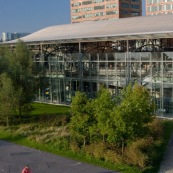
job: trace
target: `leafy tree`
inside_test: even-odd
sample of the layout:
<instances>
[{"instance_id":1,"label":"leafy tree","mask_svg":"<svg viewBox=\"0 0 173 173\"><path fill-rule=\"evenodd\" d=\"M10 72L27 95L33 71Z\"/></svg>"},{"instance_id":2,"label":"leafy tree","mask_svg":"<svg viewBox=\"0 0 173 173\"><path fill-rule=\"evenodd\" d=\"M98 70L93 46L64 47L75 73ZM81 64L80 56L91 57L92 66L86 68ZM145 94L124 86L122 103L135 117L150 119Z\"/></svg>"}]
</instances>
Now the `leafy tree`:
<instances>
[{"instance_id":1,"label":"leafy tree","mask_svg":"<svg viewBox=\"0 0 173 173\"><path fill-rule=\"evenodd\" d=\"M90 101L87 97L85 93L77 92L75 97L72 98L71 108L72 118L71 116L70 126L70 130L71 136L77 140L79 143L82 139L83 142L83 145L85 145L89 136L89 127L91 122L92 122L90 114L90 105L91 107Z\"/></svg>"},{"instance_id":2,"label":"leafy tree","mask_svg":"<svg viewBox=\"0 0 173 173\"><path fill-rule=\"evenodd\" d=\"M6 121L6 125L9 126L9 122L10 116L11 118L14 113L16 103L16 99L15 92L12 80L11 79L6 73L4 73L0 75L0 113L1 121L2 119L5 123Z\"/></svg>"},{"instance_id":3,"label":"leafy tree","mask_svg":"<svg viewBox=\"0 0 173 173\"><path fill-rule=\"evenodd\" d=\"M28 114L30 111L30 104L33 99L34 93L33 89L35 84L34 77L35 73L34 69L36 69L33 63L32 57L32 53L29 49L26 44L21 41L19 41L16 46L16 47L12 49L9 47L4 46L0 47L0 60L1 58L0 65L0 74L4 73L8 74L8 76L11 80L13 84L14 90L15 95L17 95L15 106L17 111L18 109L19 117L21 117L22 113Z\"/></svg>"},{"instance_id":4,"label":"leafy tree","mask_svg":"<svg viewBox=\"0 0 173 173\"><path fill-rule=\"evenodd\" d=\"M113 100L111 94L107 88L105 88L102 86L97 94L97 96L94 100L93 102L94 104L94 115L96 122L93 126L93 130L92 130L95 134L103 136L102 137L103 143L109 135L111 120L112 122L110 115L113 110L113 109L115 105L115 100Z\"/></svg>"},{"instance_id":5,"label":"leafy tree","mask_svg":"<svg viewBox=\"0 0 173 173\"><path fill-rule=\"evenodd\" d=\"M133 85L135 86L130 85L125 88L122 92L121 97L122 101L121 102L116 108L112 114L113 119L116 130L114 132L114 140L117 141L121 141L122 145L122 153L124 149L124 144L136 138L144 136L146 132L148 123L152 121L154 109L154 104L148 91L143 86L139 86L138 84Z\"/></svg>"},{"instance_id":6,"label":"leafy tree","mask_svg":"<svg viewBox=\"0 0 173 173\"><path fill-rule=\"evenodd\" d=\"M8 56L10 52L9 48L5 46L1 46L0 49L0 74L1 74L8 71L9 62L9 58L8 57L10 56Z\"/></svg>"},{"instance_id":7,"label":"leafy tree","mask_svg":"<svg viewBox=\"0 0 173 173\"><path fill-rule=\"evenodd\" d=\"M21 42L18 42L13 52L11 52L9 62L9 67L8 72L10 77L13 81L15 92L16 93L18 97L17 96L18 99L16 100L18 112L19 112L19 117L21 117L22 112L28 113L30 109L30 104L33 98L34 93L33 91L34 79L33 72L33 68L32 53L29 49L26 44L20 41Z\"/></svg>"}]
</instances>

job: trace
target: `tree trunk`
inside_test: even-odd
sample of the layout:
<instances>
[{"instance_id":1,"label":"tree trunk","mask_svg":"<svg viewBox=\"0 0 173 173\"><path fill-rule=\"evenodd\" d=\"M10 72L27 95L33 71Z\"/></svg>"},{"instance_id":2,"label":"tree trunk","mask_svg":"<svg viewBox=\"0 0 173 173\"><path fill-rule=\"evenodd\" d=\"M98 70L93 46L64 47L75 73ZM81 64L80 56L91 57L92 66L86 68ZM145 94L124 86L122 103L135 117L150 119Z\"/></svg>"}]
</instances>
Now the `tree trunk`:
<instances>
[{"instance_id":1,"label":"tree trunk","mask_svg":"<svg viewBox=\"0 0 173 173\"><path fill-rule=\"evenodd\" d=\"M6 120L6 125L8 128L9 124L9 117L7 115Z\"/></svg>"},{"instance_id":2,"label":"tree trunk","mask_svg":"<svg viewBox=\"0 0 173 173\"><path fill-rule=\"evenodd\" d=\"M122 143L122 156L124 153L124 143L125 143L123 138Z\"/></svg>"}]
</instances>

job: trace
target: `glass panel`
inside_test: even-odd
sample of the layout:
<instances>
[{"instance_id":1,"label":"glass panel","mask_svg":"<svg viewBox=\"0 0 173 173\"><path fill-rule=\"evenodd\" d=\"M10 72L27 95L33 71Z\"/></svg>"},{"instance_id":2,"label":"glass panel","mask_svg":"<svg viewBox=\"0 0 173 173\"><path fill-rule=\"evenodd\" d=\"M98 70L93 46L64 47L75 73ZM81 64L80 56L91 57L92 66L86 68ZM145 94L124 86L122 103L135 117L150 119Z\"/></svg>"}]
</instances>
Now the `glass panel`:
<instances>
[{"instance_id":1,"label":"glass panel","mask_svg":"<svg viewBox=\"0 0 173 173\"><path fill-rule=\"evenodd\" d=\"M161 61L161 53L159 52L154 52L150 53L151 57L151 60L154 61Z\"/></svg>"},{"instance_id":2,"label":"glass panel","mask_svg":"<svg viewBox=\"0 0 173 173\"><path fill-rule=\"evenodd\" d=\"M141 53L141 61L150 61L150 53Z\"/></svg>"},{"instance_id":3,"label":"glass panel","mask_svg":"<svg viewBox=\"0 0 173 173\"><path fill-rule=\"evenodd\" d=\"M116 53L115 56L116 56L116 60L119 61L126 61L126 53Z\"/></svg>"},{"instance_id":4,"label":"glass panel","mask_svg":"<svg viewBox=\"0 0 173 173\"><path fill-rule=\"evenodd\" d=\"M112 54L108 53L107 55L108 57L108 61L112 61L116 59L115 58L114 54Z\"/></svg>"},{"instance_id":5,"label":"glass panel","mask_svg":"<svg viewBox=\"0 0 173 173\"><path fill-rule=\"evenodd\" d=\"M140 61L141 57L140 59L140 53L129 53L129 57L130 61Z\"/></svg>"},{"instance_id":6,"label":"glass panel","mask_svg":"<svg viewBox=\"0 0 173 173\"><path fill-rule=\"evenodd\" d=\"M169 116L173 116L172 112L173 114L173 84L165 84L163 85L164 89L164 93L163 102L163 106L164 116L171 117Z\"/></svg>"},{"instance_id":7,"label":"glass panel","mask_svg":"<svg viewBox=\"0 0 173 173\"><path fill-rule=\"evenodd\" d=\"M163 55L163 61L173 61L173 52L164 52Z\"/></svg>"}]
</instances>

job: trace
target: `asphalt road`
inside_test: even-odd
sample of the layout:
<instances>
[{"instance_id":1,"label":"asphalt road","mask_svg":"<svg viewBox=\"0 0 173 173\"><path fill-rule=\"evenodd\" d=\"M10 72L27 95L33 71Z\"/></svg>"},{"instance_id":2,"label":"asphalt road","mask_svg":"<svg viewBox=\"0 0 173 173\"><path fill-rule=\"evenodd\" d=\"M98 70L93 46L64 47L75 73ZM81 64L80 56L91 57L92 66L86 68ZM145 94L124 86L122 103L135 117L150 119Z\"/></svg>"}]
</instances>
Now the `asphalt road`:
<instances>
[{"instance_id":1,"label":"asphalt road","mask_svg":"<svg viewBox=\"0 0 173 173\"><path fill-rule=\"evenodd\" d=\"M37 150L23 146L22 146L12 143L0 140L0 173L21 173L24 166L28 164L31 169L32 173L117 173L117 172L109 170L104 169L99 167L84 163L66 158L51 154Z\"/></svg>"}]
</instances>

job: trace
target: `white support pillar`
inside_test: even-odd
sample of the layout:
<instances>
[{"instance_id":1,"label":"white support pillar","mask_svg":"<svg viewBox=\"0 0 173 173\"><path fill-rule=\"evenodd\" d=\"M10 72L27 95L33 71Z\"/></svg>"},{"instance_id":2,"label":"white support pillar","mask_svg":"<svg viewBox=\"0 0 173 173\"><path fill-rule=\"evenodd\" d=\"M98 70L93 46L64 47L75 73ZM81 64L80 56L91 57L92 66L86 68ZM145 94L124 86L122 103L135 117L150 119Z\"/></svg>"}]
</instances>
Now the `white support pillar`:
<instances>
[{"instance_id":1,"label":"white support pillar","mask_svg":"<svg viewBox=\"0 0 173 173\"><path fill-rule=\"evenodd\" d=\"M79 54L81 54L81 42L79 42Z\"/></svg>"}]
</instances>

